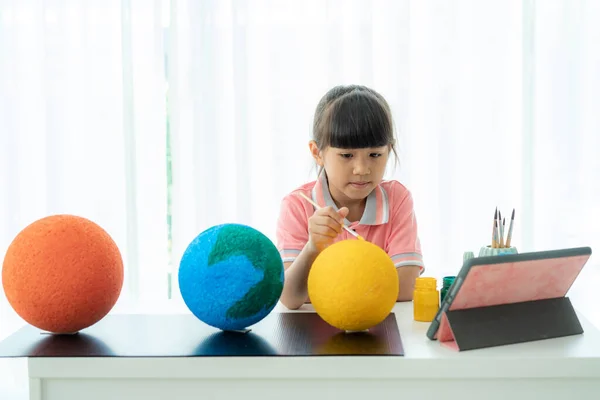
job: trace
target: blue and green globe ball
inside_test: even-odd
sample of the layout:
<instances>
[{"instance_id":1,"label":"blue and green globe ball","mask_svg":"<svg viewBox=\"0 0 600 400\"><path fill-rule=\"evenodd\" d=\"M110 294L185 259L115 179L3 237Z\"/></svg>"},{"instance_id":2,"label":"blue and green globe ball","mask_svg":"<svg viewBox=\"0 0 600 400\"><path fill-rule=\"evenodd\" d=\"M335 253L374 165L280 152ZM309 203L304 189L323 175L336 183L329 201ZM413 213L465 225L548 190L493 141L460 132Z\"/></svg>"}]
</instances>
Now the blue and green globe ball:
<instances>
[{"instance_id":1,"label":"blue and green globe ball","mask_svg":"<svg viewBox=\"0 0 600 400\"><path fill-rule=\"evenodd\" d=\"M194 315L204 323L225 331L242 330L260 321L270 313L277 303L283 290L284 274L283 261L276 247L270 239L259 231L249 226L238 224L222 224L210 228L202 232L189 244L180 261L178 280L181 294L186 305Z\"/></svg>"}]
</instances>

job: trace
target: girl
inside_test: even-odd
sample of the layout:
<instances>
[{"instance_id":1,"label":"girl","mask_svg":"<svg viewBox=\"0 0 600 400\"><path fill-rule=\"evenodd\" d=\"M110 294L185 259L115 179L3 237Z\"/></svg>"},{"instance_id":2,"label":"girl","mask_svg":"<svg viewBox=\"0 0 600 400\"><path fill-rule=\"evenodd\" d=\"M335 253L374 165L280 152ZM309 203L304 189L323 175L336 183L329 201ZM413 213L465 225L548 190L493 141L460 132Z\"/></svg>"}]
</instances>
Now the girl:
<instances>
[{"instance_id":1,"label":"girl","mask_svg":"<svg viewBox=\"0 0 600 400\"><path fill-rule=\"evenodd\" d=\"M344 222L364 238L385 250L396 266L400 284L398 301L411 301L415 279L424 270L411 193L397 181L382 181L391 152L397 158L391 114L388 104L382 96L373 90L363 86L335 86L321 99L316 109L313 125L313 139L309 143L309 149L319 168L317 180L299 187L283 199L277 226L277 245L282 255L285 269L285 281L281 301L288 309L296 309L308 301L307 280L312 263L320 252L335 242L354 237L340 227ZM297 193L302 192L323 208L317 210Z\"/></svg>"}]
</instances>

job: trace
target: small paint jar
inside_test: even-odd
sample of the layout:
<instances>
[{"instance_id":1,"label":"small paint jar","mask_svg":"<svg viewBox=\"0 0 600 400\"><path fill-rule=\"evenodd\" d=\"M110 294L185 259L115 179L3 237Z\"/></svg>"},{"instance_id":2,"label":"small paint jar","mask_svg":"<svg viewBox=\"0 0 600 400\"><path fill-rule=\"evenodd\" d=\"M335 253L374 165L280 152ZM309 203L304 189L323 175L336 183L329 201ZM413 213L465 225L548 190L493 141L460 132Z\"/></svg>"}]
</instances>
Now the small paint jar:
<instances>
[{"instance_id":1,"label":"small paint jar","mask_svg":"<svg viewBox=\"0 0 600 400\"><path fill-rule=\"evenodd\" d=\"M446 295L451 286L455 279L455 276L447 276L443 278L443 283L442 287L440 291L440 304L443 302Z\"/></svg>"},{"instance_id":2,"label":"small paint jar","mask_svg":"<svg viewBox=\"0 0 600 400\"><path fill-rule=\"evenodd\" d=\"M415 286L413 294L413 306L414 320L422 322L430 322L434 319L439 307L439 292L437 289L437 280L432 277L418 277L415 282Z\"/></svg>"}]
</instances>

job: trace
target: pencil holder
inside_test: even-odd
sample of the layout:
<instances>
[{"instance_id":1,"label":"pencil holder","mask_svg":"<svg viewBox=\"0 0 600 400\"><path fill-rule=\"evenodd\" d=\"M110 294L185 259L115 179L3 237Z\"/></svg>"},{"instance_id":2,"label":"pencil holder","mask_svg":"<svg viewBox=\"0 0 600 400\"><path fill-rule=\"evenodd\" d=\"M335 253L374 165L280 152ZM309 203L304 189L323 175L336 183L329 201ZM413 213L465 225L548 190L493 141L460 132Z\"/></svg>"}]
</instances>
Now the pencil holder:
<instances>
[{"instance_id":1,"label":"pencil holder","mask_svg":"<svg viewBox=\"0 0 600 400\"><path fill-rule=\"evenodd\" d=\"M484 246L480 248L479 255L479 257L492 256L504 255L511 254L517 254L518 252L516 248L512 246L507 248L492 248L492 247L488 245L489 246Z\"/></svg>"}]
</instances>

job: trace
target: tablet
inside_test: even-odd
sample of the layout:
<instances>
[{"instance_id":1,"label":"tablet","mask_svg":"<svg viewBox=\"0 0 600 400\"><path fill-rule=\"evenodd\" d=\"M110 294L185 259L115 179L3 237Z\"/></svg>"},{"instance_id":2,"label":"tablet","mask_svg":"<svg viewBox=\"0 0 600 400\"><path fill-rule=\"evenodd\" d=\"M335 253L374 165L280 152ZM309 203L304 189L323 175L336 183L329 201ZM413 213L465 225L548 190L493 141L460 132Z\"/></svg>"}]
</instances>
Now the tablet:
<instances>
[{"instance_id":1,"label":"tablet","mask_svg":"<svg viewBox=\"0 0 600 400\"><path fill-rule=\"evenodd\" d=\"M443 327L448 325L444 314L451 311L471 309L560 298L565 296L589 259L592 252L590 246L573 248L514 254L478 257L465 260L462 267L449 290L427 332L427 337L435 341L440 335L440 341L452 340L444 336L453 334Z\"/></svg>"}]
</instances>

